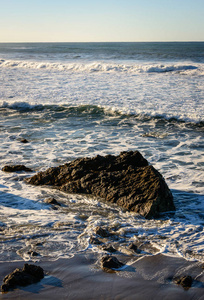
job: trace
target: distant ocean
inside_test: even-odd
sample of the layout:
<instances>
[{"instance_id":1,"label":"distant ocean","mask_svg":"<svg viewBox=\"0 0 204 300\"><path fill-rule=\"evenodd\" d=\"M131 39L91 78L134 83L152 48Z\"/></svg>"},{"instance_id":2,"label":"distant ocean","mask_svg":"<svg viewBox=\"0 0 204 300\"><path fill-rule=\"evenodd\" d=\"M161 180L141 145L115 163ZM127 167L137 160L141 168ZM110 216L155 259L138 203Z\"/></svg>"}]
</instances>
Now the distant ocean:
<instances>
[{"instance_id":1,"label":"distant ocean","mask_svg":"<svg viewBox=\"0 0 204 300\"><path fill-rule=\"evenodd\" d=\"M88 243L94 234L96 226L107 226L115 231L115 239L111 241L123 253L130 243L137 240L152 247L143 248L142 255L152 255L159 253L194 260L204 261L204 182L204 42L180 43L10 43L0 43L0 148L1 166L12 164L23 164L37 172L70 161L79 157L111 154L116 155L122 151L139 150L143 155L164 177L173 194L176 210L174 215L166 213L156 220L147 220L135 214L126 212L115 206L111 206L98 199L79 195L68 195L49 188L28 186L23 180L32 173L6 173L0 170L0 261L32 260L30 249L40 254L34 260L69 258L76 254L91 251L103 253L99 246ZM42 200L51 196L64 205L54 210ZM27 139L29 143L21 143L22 138Z\"/></svg>"}]
</instances>

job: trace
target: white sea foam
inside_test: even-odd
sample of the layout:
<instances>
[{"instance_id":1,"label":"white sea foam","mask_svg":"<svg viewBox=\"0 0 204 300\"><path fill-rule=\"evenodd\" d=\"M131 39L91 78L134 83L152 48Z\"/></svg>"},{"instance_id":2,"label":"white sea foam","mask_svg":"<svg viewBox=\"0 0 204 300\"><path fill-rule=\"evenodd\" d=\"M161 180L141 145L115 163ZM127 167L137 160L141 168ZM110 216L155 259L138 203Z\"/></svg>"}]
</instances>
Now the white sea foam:
<instances>
[{"instance_id":1,"label":"white sea foam","mask_svg":"<svg viewBox=\"0 0 204 300\"><path fill-rule=\"evenodd\" d=\"M22 101L12 101L14 102L10 101L10 102L5 101L1 101L0 103L0 107L3 108L7 108L15 110L25 111L34 110L39 110L44 108L44 106L39 104L30 104L26 102Z\"/></svg>"},{"instance_id":2,"label":"white sea foam","mask_svg":"<svg viewBox=\"0 0 204 300\"><path fill-rule=\"evenodd\" d=\"M203 64L178 64L170 65L166 64L162 65L144 63L141 66L132 64L126 65L111 63L80 63L70 64L21 61L11 61L5 60L0 66L13 65L16 67L0 67L2 79L0 94L1 107L19 109L35 109L35 105L39 110L41 105L52 105L67 106L92 105L104 108L108 111L118 112L123 114L145 115L153 117L159 117L167 119L175 118L177 120L198 123L204 120L203 102L204 94L203 76L196 76L202 73L203 68ZM187 76L179 76L184 74Z\"/></svg>"},{"instance_id":3,"label":"white sea foam","mask_svg":"<svg viewBox=\"0 0 204 300\"><path fill-rule=\"evenodd\" d=\"M154 118L158 118L167 120L171 120L173 119L178 122L197 123L203 122L204 118L202 111L193 112L180 111L179 114L173 110L169 110L166 114L166 103L162 109L161 105L158 111L148 110L146 106L140 109L134 107L120 106L115 105L114 107L107 105L103 106L95 104L95 106L91 105L83 105L79 106L75 105L76 106L67 105L67 103L62 103L59 105L50 104L48 103L44 105L36 103L29 103L22 101L9 100L11 101L0 101L0 108L8 108L14 110L23 112L34 111L47 111L45 110L55 111L60 110L69 112L70 110L77 112L77 110L79 115L80 112L89 114L96 113L102 113L102 112L108 116L116 117L119 115L134 116L138 119L143 119L149 117ZM182 105L182 103L179 104Z\"/></svg>"},{"instance_id":4,"label":"white sea foam","mask_svg":"<svg viewBox=\"0 0 204 300\"><path fill-rule=\"evenodd\" d=\"M68 72L113 72L138 73L144 73L142 72L153 73L180 72L183 74L187 74L204 75L204 70L201 64L173 64L175 65L169 64L164 65L162 64L148 64L146 63L142 65L138 64L123 64L102 62L80 63L57 63L33 61L26 61L8 60L0 59L0 67L5 68L16 68L35 69L39 69L54 70Z\"/></svg>"}]
</instances>

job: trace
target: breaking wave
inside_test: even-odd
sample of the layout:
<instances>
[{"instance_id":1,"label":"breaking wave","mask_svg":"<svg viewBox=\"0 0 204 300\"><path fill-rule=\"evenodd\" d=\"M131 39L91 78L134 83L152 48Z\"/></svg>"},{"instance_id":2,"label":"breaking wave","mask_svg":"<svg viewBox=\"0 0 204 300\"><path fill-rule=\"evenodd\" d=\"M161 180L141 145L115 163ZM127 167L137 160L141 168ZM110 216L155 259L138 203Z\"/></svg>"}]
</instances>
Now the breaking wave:
<instances>
[{"instance_id":1,"label":"breaking wave","mask_svg":"<svg viewBox=\"0 0 204 300\"><path fill-rule=\"evenodd\" d=\"M106 106L106 107L94 105L85 105L71 106L64 104L65 105L43 104L30 104L26 102L17 102L9 103L5 101L0 102L0 112L11 111L11 112L15 111L21 113L36 113L49 114L49 117L56 118L78 117L99 118L111 118L128 119L132 118L139 121L146 122L152 121L176 123L199 127L199 128L204 127L204 121L192 120L183 118L183 119L179 116L173 116L165 114L151 114L148 112L143 112L143 113L135 111L126 111L122 109L110 107Z\"/></svg>"},{"instance_id":2,"label":"breaking wave","mask_svg":"<svg viewBox=\"0 0 204 300\"><path fill-rule=\"evenodd\" d=\"M106 63L101 62L83 63L58 63L42 62L26 61L8 60L0 59L0 68L16 68L35 69L39 69L59 71L70 72L86 72L90 73L95 72L114 72L137 73L164 73L169 72L190 73L195 72L200 75L204 75L204 71L201 64L193 64L195 65L187 64L170 64L166 65L158 64L146 64L142 65L136 64L128 64Z\"/></svg>"}]
</instances>

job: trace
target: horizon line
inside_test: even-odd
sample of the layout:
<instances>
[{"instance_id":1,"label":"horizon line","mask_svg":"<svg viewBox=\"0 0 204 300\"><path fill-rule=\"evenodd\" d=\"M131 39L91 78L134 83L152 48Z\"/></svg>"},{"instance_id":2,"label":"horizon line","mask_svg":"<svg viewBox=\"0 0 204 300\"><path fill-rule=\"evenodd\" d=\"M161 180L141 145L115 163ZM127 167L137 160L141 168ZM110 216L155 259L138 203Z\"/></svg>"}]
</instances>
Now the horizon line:
<instances>
[{"instance_id":1,"label":"horizon line","mask_svg":"<svg viewBox=\"0 0 204 300\"><path fill-rule=\"evenodd\" d=\"M0 40L0 44L7 43L189 43L195 43L204 42L204 40L200 41L202 40L191 41L193 40L187 40L183 41L96 41L62 41L58 42L60 41L5 41L1 42Z\"/></svg>"}]
</instances>

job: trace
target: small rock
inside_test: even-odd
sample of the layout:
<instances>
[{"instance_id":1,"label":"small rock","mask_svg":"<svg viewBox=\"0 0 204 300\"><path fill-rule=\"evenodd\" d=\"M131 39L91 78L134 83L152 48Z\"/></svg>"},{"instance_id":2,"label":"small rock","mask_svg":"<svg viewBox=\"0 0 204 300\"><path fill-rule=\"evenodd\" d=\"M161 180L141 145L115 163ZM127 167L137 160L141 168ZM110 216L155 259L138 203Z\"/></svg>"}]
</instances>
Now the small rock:
<instances>
[{"instance_id":1,"label":"small rock","mask_svg":"<svg viewBox=\"0 0 204 300\"><path fill-rule=\"evenodd\" d=\"M117 269L123 266L124 264L122 262L118 261L118 259L117 258L113 256L108 255L103 257L102 256L101 262L101 266L103 270L108 271L113 269Z\"/></svg>"},{"instance_id":2,"label":"small rock","mask_svg":"<svg viewBox=\"0 0 204 300\"><path fill-rule=\"evenodd\" d=\"M179 277L174 278L174 282L179 285L180 285L185 289L189 289L191 286L193 282L193 281L192 277L188 275L189 276L185 276Z\"/></svg>"},{"instance_id":3,"label":"small rock","mask_svg":"<svg viewBox=\"0 0 204 300\"><path fill-rule=\"evenodd\" d=\"M6 276L5 277L3 280L4 284L1 286L1 290L2 292L6 292L15 288L18 286L26 286L37 282L44 278L44 272L42 268L38 266L34 265L25 264L22 270L18 268L13 271L13 272Z\"/></svg>"},{"instance_id":4,"label":"small rock","mask_svg":"<svg viewBox=\"0 0 204 300\"><path fill-rule=\"evenodd\" d=\"M38 242L34 245L38 247L39 245L40 247L44 245L43 244L42 242Z\"/></svg>"},{"instance_id":5,"label":"small rock","mask_svg":"<svg viewBox=\"0 0 204 300\"><path fill-rule=\"evenodd\" d=\"M109 252L113 253L117 251L113 246L103 245L102 248L103 250Z\"/></svg>"},{"instance_id":6,"label":"small rock","mask_svg":"<svg viewBox=\"0 0 204 300\"><path fill-rule=\"evenodd\" d=\"M27 139L23 138L19 140L21 141L19 142L24 143L29 143L29 141Z\"/></svg>"},{"instance_id":7,"label":"small rock","mask_svg":"<svg viewBox=\"0 0 204 300\"><path fill-rule=\"evenodd\" d=\"M4 166L2 169L2 171L7 172L16 172L20 171L31 172L33 171L31 169L26 167L27 166L21 165L6 165L8 166Z\"/></svg>"},{"instance_id":8,"label":"small rock","mask_svg":"<svg viewBox=\"0 0 204 300\"><path fill-rule=\"evenodd\" d=\"M89 239L90 244L100 245L102 242L98 240L98 239L94 237L90 237L90 241Z\"/></svg>"},{"instance_id":9,"label":"small rock","mask_svg":"<svg viewBox=\"0 0 204 300\"><path fill-rule=\"evenodd\" d=\"M101 236L102 237L106 237L110 236L110 234L107 230L102 228L103 227L97 226L95 232L96 234Z\"/></svg>"},{"instance_id":10,"label":"small rock","mask_svg":"<svg viewBox=\"0 0 204 300\"><path fill-rule=\"evenodd\" d=\"M52 205L51 209L54 210L58 210L58 208L59 207Z\"/></svg>"},{"instance_id":11,"label":"small rock","mask_svg":"<svg viewBox=\"0 0 204 300\"><path fill-rule=\"evenodd\" d=\"M37 252L33 251L28 251L27 253L33 257L34 256L38 256L39 254Z\"/></svg>"},{"instance_id":12,"label":"small rock","mask_svg":"<svg viewBox=\"0 0 204 300\"><path fill-rule=\"evenodd\" d=\"M50 204L61 206L62 205L58 202L57 201L55 198L49 197L51 198L46 198L44 201L45 203Z\"/></svg>"},{"instance_id":13,"label":"small rock","mask_svg":"<svg viewBox=\"0 0 204 300\"><path fill-rule=\"evenodd\" d=\"M136 244L132 243L129 245L129 249L134 250L136 252L138 252L138 248Z\"/></svg>"}]
</instances>

